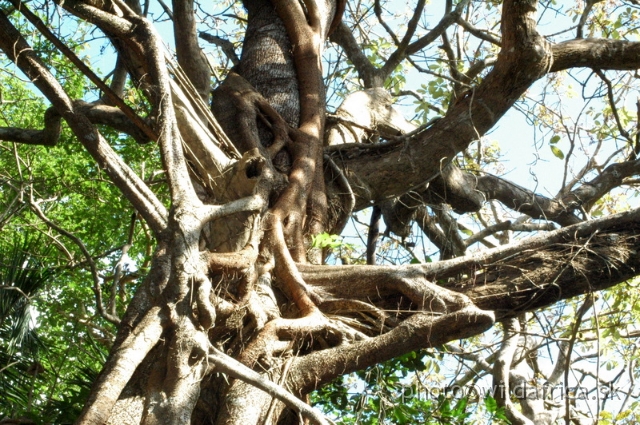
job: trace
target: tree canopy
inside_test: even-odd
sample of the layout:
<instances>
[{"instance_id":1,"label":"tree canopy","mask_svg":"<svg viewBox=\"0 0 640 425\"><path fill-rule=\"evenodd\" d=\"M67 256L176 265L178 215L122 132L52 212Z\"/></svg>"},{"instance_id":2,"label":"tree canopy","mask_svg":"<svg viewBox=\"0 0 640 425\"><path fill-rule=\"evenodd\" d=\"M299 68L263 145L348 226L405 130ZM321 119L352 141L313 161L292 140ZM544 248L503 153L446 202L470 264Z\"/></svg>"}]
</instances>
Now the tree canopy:
<instances>
[{"instance_id":1,"label":"tree canopy","mask_svg":"<svg viewBox=\"0 0 640 425\"><path fill-rule=\"evenodd\" d=\"M640 211L636 199L640 173L639 6L635 0L570 2L524 0L417 2L323 0L163 1L116 0L6 1L0 5L0 388L0 423L157 424L434 423L637 423L637 309L635 284L640 268Z\"/></svg>"}]
</instances>

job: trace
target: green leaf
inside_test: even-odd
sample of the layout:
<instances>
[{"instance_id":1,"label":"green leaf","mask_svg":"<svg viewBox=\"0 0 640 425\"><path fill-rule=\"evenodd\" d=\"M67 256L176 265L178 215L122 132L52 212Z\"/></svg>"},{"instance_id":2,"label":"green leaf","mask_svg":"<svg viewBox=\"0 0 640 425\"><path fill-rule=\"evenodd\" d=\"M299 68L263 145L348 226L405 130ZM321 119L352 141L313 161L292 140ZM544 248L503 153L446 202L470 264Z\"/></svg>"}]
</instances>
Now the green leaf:
<instances>
[{"instance_id":1,"label":"green leaf","mask_svg":"<svg viewBox=\"0 0 640 425\"><path fill-rule=\"evenodd\" d=\"M564 159L564 153L559 148L554 145L550 145L551 150L554 155L555 156L560 159Z\"/></svg>"},{"instance_id":2,"label":"green leaf","mask_svg":"<svg viewBox=\"0 0 640 425\"><path fill-rule=\"evenodd\" d=\"M467 406L468 401L467 397L462 397L457 403L453 411L454 416L461 417L463 418L467 416L465 413Z\"/></svg>"},{"instance_id":3,"label":"green leaf","mask_svg":"<svg viewBox=\"0 0 640 425\"><path fill-rule=\"evenodd\" d=\"M490 396L486 396L484 400L484 403L485 407L489 413L492 413L496 412L497 408L497 404L496 400L492 397Z\"/></svg>"},{"instance_id":4,"label":"green leaf","mask_svg":"<svg viewBox=\"0 0 640 425\"><path fill-rule=\"evenodd\" d=\"M553 145L554 144L556 144L559 140L560 142L561 137L558 135L554 135L550 140L550 142L549 143Z\"/></svg>"}]
</instances>

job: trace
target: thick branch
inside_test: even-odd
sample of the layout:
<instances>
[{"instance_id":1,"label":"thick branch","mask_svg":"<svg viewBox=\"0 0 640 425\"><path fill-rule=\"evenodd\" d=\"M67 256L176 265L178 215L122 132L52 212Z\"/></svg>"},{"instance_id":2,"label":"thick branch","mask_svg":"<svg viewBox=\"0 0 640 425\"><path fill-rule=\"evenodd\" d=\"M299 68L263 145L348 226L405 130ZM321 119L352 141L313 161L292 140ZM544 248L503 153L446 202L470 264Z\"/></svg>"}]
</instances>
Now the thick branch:
<instances>
[{"instance_id":1,"label":"thick branch","mask_svg":"<svg viewBox=\"0 0 640 425\"><path fill-rule=\"evenodd\" d=\"M170 81L165 63L164 46L150 22L143 18L138 18L136 24L136 30L146 50L148 63L148 71L152 82L156 88L159 101L158 142L161 151L164 168L167 173L173 206L179 208L192 204L200 204L197 198L190 179L182 144L182 136L178 130L175 112L172 101Z\"/></svg>"},{"instance_id":2,"label":"thick branch","mask_svg":"<svg viewBox=\"0 0 640 425\"><path fill-rule=\"evenodd\" d=\"M632 42L623 40L595 39L576 39L552 45L553 61L550 71L555 72L577 67L585 67L596 68L606 70L634 70L640 68L640 42Z\"/></svg>"},{"instance_id":3,"label":"thick branch","mask_svg":"<svg viewBox=\"0 0 640 425\"><path fill-rule=\"evenodd\" d=\"M443 284L447 288L465 294L480 308L500 311L499 317L508 317L519 311L531 311L574 296L607 288L635 276L640 268L640 238L636 237L640 224L640 208L631 211L589 221L531 237L525 240L468 256L440 262L420 265L392 266L322 266L298 265L304 280L312 287L319 287L336 298L359 299L371 302L390 294L380 289L409 276L421 276L426 281L432 282L455 278L456 280ZM577 257L573 256L577 249L586 246Z\"/></svg>"},{"instance_id":4,"label":"thick branch","mask_svg":"<svg viewBox=\"0 0 640 425\"><path fill-rule=\"evenodd\" d=\"M344 344L336 348L318 351L296 359L292 367L292 371L289 381L292 388L300 388L301 394L305 394L338 376L371 366L410 351L425 347L437 346L454 339L458 339L481 333L493 325L493 318L491 314L467 307L452 315L434 316L428 313L419 313L406 320L396 328L380 336L352 344Z\"/></svg>"},{"instance_id":5,"label":"thick branch","mask_svg":"<svg viewBox=\"0 0 640 425\"><path fill-rule=\"evenodd\" d=\"M88 103L77 99L74 104L78 111L83 113L94 124L106 125L116 130L127 134L133 137L138 143L143 144L150 141L146 134L136 125L132 122L124 112L118 108L97 103ZM61 133L61 117L54 108L50 108L45 112L44 119L44 128L41 130L25 129L10 127L4 127L0 128L0 140L10 141L17 143L48 146L55 146L59 140Z\"/></svg>"},{"instance_id":6,"label":"thick branch","mask_svg":"<svg viewBox=\"0 0 640 425\"><path fill-rule=\"evenodd\" d=\"M113 407L118 399L120 394L138 366L157 342L162 334L164 318L158 306L149 311L137 326L135 330L119 345L118 350L112 353L97 380L94 384L92 392L76 424L99 424L107 423Z\"/></svg>"},{"instance_id":7,"label":"thick branch","mask_svg":"<svg viewBox=\"0 0 640 425\"><path fill-rule=\"evenodd\" d=\"M25 144L49 146L55 146L57 143L61 134L61 123L60 116L54 108L48 108L44 115L44 128L40 130L27 129L11 127L4 127L0 128L0 140Z\"/></svg>"},{"instance_id":8,"label":"thick branch","mask_svg":"<svg viewBox=\"0 0 640 425\"><path fill-rule=\"evenodd\" d=\"M551 53L547 43L536 31L534 18L535 2L515 2L507 1L503 10L503 48L493 69L478 87L467 92L452 106L445 117L417 136L415 140L402 143L392 143L372 149L355 146L347 147L332 155L335 162L344 169L357 198L358 209L368 205L370 200L377 201L402 194L434 178L441 169L474 140L486 133L513 105L533 82L547 73L551 64ZM398 174L398 169L407 170Z\"/></svg>"},{"instance_id":9,"label":"thick branch","mask_svg":"<svg viewBox=\"0 0 640 425\"><path fill-rule=\"evenodd\" d=\"M382 87L385 79L379 74L378 70L370 61L366 56L360 47L351 30L346 24L340 23L330 37L331 41L341 46L349 59L354 65L358 74L363 81L365 87Z\"/></svg>"},{"instance_id":10,"label":"thick branch","mask_svg":"<svg viewBox=\"0 0 640 425\"><path fill-rule=\"evenodd\" d=\"M234 66L239 64L240 60L237 55L233 43L226 39L210 34L206 32L199 32L198 34L200 38L221 48L226 57L232 62Z\"/></svg>"},{"instance_id":11,"label":"thick branch","mask_svg":"<svg viewBox=\"0 0 640 425\"><path fill-rule=\"evenodd\" d=\"M471 256L430 264L388 267L380 266L298 266L305 281L312 287L320 288L325 297L330 296L340 299L361 300L370 303L382 302L401 289L400 284L408 279L415 285L428 285L434 281L445 281L445 288L463 293L480 309L496 311L496 318L513 317L523 311L534 310L574 296L610 287L635 276L640 268L640 208L630 212L582 223ZM347 346L318 352L298 359L300 385L307 390L333 377L421 347L437 345L461 337L469 332L476 334L492 324L489 316L480 310L464 313L464 308L458 312L427 319L425 313L417 313L394 329L381 336Z\"/></svg>"}]
</instances>

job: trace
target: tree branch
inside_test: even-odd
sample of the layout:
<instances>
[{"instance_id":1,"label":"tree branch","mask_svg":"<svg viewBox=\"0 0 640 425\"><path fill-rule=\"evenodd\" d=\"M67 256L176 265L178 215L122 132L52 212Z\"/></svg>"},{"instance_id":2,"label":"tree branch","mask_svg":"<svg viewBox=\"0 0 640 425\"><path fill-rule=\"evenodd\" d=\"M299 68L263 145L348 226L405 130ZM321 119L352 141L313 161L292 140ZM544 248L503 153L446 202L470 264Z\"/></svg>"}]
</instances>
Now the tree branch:
<instances>
[{"instance_id":1,"label":"tree branch","mask_svg":"<svg viewBox=\"0 0 640 425\"><path fill-rule=\"evenodd\" d=\"M553 63L550 68L550 72L556 72L572 68L580 68L585 67L596 68L604 70L634 70L640 68L640 42L632 42L624 40L617 40L588 38L584 39L572 40L552 45Z\"/></svg>"},{"instance_id":2,"label":"tree branch","mask_svg":"<svg viewBox=\"0 0 640 425\"><path fill-rule=\"evenodd\" d=\"M102 296L102 292L100 284L100 279L95 262L83 242L76 236L56 224L47 218L36 201L31 198L30 201L30 205L35 214L48 226L54 229L61 234L68 238L76 244L85 258L89 267L93 282L93 290L96 301L96 307L99 313L104 319L113 324L118 325L120 324L120 319L114 313L116 312L109 312L105 307Z\"/></svg>"},{"instance_id":3,"label":"tree branch","mask_svg":"<svg viewBox=\"0 0 640 425\"><path fill-rule=\"evenodd\" d=\"M187 75L193 85L203 101L209 103L211 87L211 77L208 62L205 57L203 52L198 43L198 35L196 27L196 23L193 0L172 0L173 10L174 39L176 44L176 51L178 62Z\"/></svg>"},{"instance_id":4,"label":"tree branch","mask_svg":"<svg viewBox=\"0 0 640 425\"><path fill-rule=\"evenodd\" d=\"M510 382L511 369L515 353L518 347L518 343L520 335L520 326L517 318L511 318L502 322L503 328L503 339L494 364L493 371L493 387L499 389L494 393L497 404L504 409L507 416L512 424L517 425L535 425L530 421L523 414L516 410L511 400L511 390L512 386Z\"/></svg>"},{"instance_id":5,"label":"tree branch","mask_svg":"<svg viewBox=\"0 0 640 425\"><path fill-rule=\"evenodd\" d=\"M492 326L494 319L492 314L478 310L472 307L466 307L449 315L433 316L429 313L417 313L390 331L380 336L351 344L344 344L338 347L314 352L305 356L296 358L292 366L292 372L288 380L292 388L300 388L300 393L305 394L338 376L356 371L392 358L404 353L425 347L437 346L451 340L479 334Z\"/></svg>"},{"instance_id":6,"label":"tree branch","mask_svg":"<svg viewBox=\"0 0 640 425\"><path fill-rule=\"evenodd\" d=\"M85 115L77 111L76 107L55 78L37 57L32 49L4 14L0 14L0 47L7 55L33 82L58 112L67 122L79 140L100 166L103 167L114 183L134 206L157 235L165 228L167 213L163 205L140 178L133 172L111 148Z\"/></svg>"},{"instance_id":7,"label":"tree branch","mask_svg":"<svg viewBox=\"0 0 640 425\"><path fill-rule=\"evenodd\" d=\"M206 32L199 32L198 34L200 38L221 48L226 57L232 62L234 66L239 64L240 60L235 51L235 47L229 40L210 34Z\"/></svg>"},{"instance_id":8,"label":"tree branch","mask_svg":"<svg viewBox=\"0 0 640 425\"><path fill-rule=\"evenodd\" d=\"M86 76L113 102L124 114L128 118L151 140L156 140L156 134L146 122L140 117L105 83L70 49L57 37L51 32L46 24L41 19L31 12L21 0L11 0L13 4L40 32Z\"/></svg>"},{"instance_id":9,"label":"tree branch","mask_svg":"<svg viewBox=\"0 0 640 425\"><path fill-rule=\"evenodd\" d=\"M460 16L455 21L468 32L478 38L498 46L501 46L501 40L497 37L494 36L488 32L480 29L474 26Z\"/></svg>"},{"instance_id":10,"label":"tree branch","mask_svg":"<svg viewBox=\"0 0 640 425\"><path fill-rule=\"evenodd\" d=\"M163 324L166 318L162 314L160 307L154 307L149 310L136 327L118 346L118 350L112 352L96 382L94 382L91 393L82 412L75 423L79 425L103 424L108 422L112 409L124 388L140 363L144 360L149 351L154 347L160 338L163 330Z\"/></svg>"},{"instance_id":11,"label":"tree branch","mask_svg":"<svg viewBox=\"0 0 640 425\"><path fill-rule=\"evenodd\" d=\"M341 149L339 155L333 153L332 158L343 169L354 190L359 208L368 204L371 200L375 202L400 195L433 179L458 153L484 134L506 113L532 83L547 73L551 64L551 53L548 43L537 33L533 17L535 10L534 1L518 2L507 1L503 10L503 47L493 68L479 86L466 92L449 110L446 116L421 133L413 140L403 143L380 146L370 151L357 146ZM406 172L397 173L398 167ZM418 157L420 162L419 167L415 162Z\"/></svg>"},{"instance_id":12,"label":"tree branch","mask_svg":"<svg viewBox=\"0 0 640 425\"><path fill-rule=\"evenodd\" d=\"M54 108L48 108L44 115L44 128L41 130L25 129L13 127L4 127L0 128L0 140L17 143L47 146L55 146L57 143L61 134L61 121L60 116Z\"/></svg>"},{"instance_id":13,"label":"tree branch","mask_svg":"<svg viewBox=\"0 0 640 425\"><path fill-rule=\"evenodd\" d=\"M353 64L359 76L363 81L365 87L383 87L384 79L379 71L368 59L360 47L351 30L345 23L340 23L331 35L330 40L335 43L341 46L348 58Z\"/></svg>"}]
</instances>

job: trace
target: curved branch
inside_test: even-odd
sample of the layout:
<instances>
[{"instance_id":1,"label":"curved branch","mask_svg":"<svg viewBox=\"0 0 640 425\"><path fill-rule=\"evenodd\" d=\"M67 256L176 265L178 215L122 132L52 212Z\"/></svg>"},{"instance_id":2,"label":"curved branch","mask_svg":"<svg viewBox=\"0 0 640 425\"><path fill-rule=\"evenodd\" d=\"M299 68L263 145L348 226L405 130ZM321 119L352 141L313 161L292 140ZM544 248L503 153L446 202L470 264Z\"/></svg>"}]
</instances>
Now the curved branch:
<instances>
[{"instance_id":1,"label":"curved branch","mask_svg":"<svg viewBox=\"0 0 640 425\"><path fill-rule=\"evenodd\" d=\"M374 151L355 146L341 148L339 154L334 153L332 157L337 164L343 168L353 187L359 208L384 199L398 196L431 180L463 149L487 132L536 80L548 72L552 57L549 45L536 31L535 18L535 1L514 2L508 0L503 8L503 47L492 70L477 88L471 89L461 96L444 117L413 139L404 143L380 145ZM407 170L398 174L398 169Z\"/></svg>"},{"instance_id":2,"label":"curved branch","mask_svg":"<svg viewBox=\"0 0 640 425\"><path fill-rule=\"evenodd\" d=\"M511 391L512 387L510 378L512 365L518 345L520 334L520 326L518 318L511 318L502 322L503 328L503 339L494 364L493 371L493 387L500 389L494 393L497 405L505 409L505 413L513 425L534 425L532 421L516 410L511 399Z\"/></svg>"},{"instance_id":3,"label":"curved branch","mask_svg":"<svg viewBox=\"0 0 640 425\"><path fill-rule=\"evenodd\" d=\"M201 208L201 212L197 215L203 219L203 224L207 221L213 220L239 212L250 211L258 211L264 208L265 204L265 200L259 195L248 196L222 205L206 205Z\"/></svg>"},{"instance_id":4,"label":"curved branch","mask_svg":"<svg viewBox=\"0 0 640 425\"><path fill-rule=\"evenodd\" d=\"M582 220L573 214L574 209L579 208L580 204L575 202L571 196L558 200L545 197L508 181L492 175L477 176L477 190L485 194L487 199L494 199L499 201L506 207L520 213L526 214L535 219L542 219L554 221L563 226L575 224Z\"/></svg>"},{"instance_id":5,"label":"curved branch","mask_svg":"<svg viewBox=\"0 0 640 425\"><path fill-rule=\"evenodd\" d=\"M102 291L100 285L100 279L95 262L85 245L79 238L70 232L62 228L47 218L36 201L30 198L30 205L35 214L48 226L54 229L74 242L81 251L89 267L93 282L93 290L96 300L96 306L99 313L104 319L111 323L116 325L120 324L120 318L118 318L116 314L107 311L103 302Z\"/></svg>"},{"instance_id":6,"label":"curved branch","mask_svg":"<svg viewBox=\"0 0 640 425\"><path fill-rule=\"evenodd\" d=\"M140 127L130 120L129 116L120 109L116 107L100 104L88 103L78 100L73 103L80 112L85 114L90 121L94 124L106 125L120 132L128 134L135 139L138 144L145 144L155 139L150 139L147 133L140 129Z\"/></svg>"},{"instance_id":7,"label":"curved branch","mask_svg":"<svg viewBox=\"0 0 640 425\"><path fill-rule=\"evenodd\" d=\"M54 108L48 108L44 115L44 128L41 130L26 129L13 127L0 127L0 140L24 144L48 146L55 146L59 140L61 133L61 121L60 116Z\"/></svg>"},{"instance_id":8,"label":"curved branch","mask_svg":"<svg viewBox=\"0 0 640 425\"><path fill-rule=\"evenodd\" d=\"M72 50L57 37L53 33L41 19L31 12L21 0L11 0L15 7L63 54L91 81L102 90L103 94L109 98L109 100L119 107L127 118L139 128L149 139L153 140L157 137L155 133L147 123L133 111L133 109L129 106L80 59Z\"/></svg>"},{"instance_id":9,"label":"curved branch","mask_svg":"<svg viewBox=\"0 0 640 425\"><path fill-rule=\"evenodd\" d=\"M226 39L210 34L206 32L199 32L198 36L204 40L217 46L221 48L226 57L232 62L234 66L239 64L240 60L235 51L233 43Z\"/></svg>"},{"instance_id":10,"label":"curved branch","mask_svg":"<svg viewBox=\"0 0 640 425\"><path fill-rule=\"evenodd\" d=\"M382 9L380 0L374 0L374 12L379 22L396 45L398 48L401 43L396 35L389 26L384 20L382 16ZM417 20L422 12L425 1L419 0L415 10L414 9L414 14L410 21L408 29L403 41L408 38L409 41L414 34L417 24ZM420 10L418 12L418 6ZM411 25L412 22L415 25Z\"/></svg>"},{"instance_id":11,"label":"curved branch","mask_svg":"<svg viewBox=\"0 0 640 425\"><path fill-rule=\"evenodd\" d=\"M75 15L93 24L99 26L104 32L123 37L128 37L134 29L134 25L126 19L104 11L92 5L79 1L74 1L54 0L57 5L64 8Z\"/></svg>"},{"instance_id":12,"label":"curved branch","mask_svg":"<svg viewBox=\"0 0 640 425\"><path fill-rule=\"evenodd\" d=\"M392 330L380 336L351 344L344 344L335 348L318 351L295 359L288 380L292 388L300 388L300 394L305 394L321 386L338 376L356 371L387 360L407 352L426 347L438 346L450 340L463 338L481 333L493 325L494 319L492 314L472 307L465 307L449 315L435 316L428 313L415 314Z\"/></svg>"},{"instance_id":13,"label":"curved branch","mask_svg":"<svg viewBox=\"0 0 640 425\"><path fill-rule=\"evenodd\" d=\"M91 123L109 126L116 130L127 134L131 136L140 144L144 144L150 141L149 137L136 125L132 122L129 118L121 109L99 103L89 103L79 100L74 100L74 106L78 111L86 115ZM53 146L57 145L61 132L61 117L54 108L48 108L44 115L44 129L40 130L26 129L11 127L0 127L0 140L8 141L17 143L48 146Z\"/></svg>"},{"instance_id":14,"label":"curved branch","mask_svg":"<svg viewBox=\"0 0 640 425\"><path fill-rule=\"evenodd\" d=\"M518 220L514 222L507 220L485 228L479 232L475 233L464 241L464 243L467 247L477 242L488 243L482 239L494 233L505 231L524 232L534 232L555 230L556 226L552 223L548 222L536 223L523 223Z\"/></svg>"},{"instance_id":15,"label":"curved branch","mask_svg":"<svg viewBox=\"0 0 640 425\"><path fill-rule=\"evenodd\" d=\"M501 46L501 40L497 37L493 35L486 31L480 29L476 27L469 22L465 20L460 16L455 21L468 32L478 38L498 46Z\"/></svg>"},{"instance_id":16,"label":"curved branch","mask_svg":"<svg viewBox=\"0 0 640 425\"><path fill-rule=\"evenodd\" d=\"M602 1L603 0L587 0L584 9L577 26L576 35L576 39L583 39L583 30L587 20L588 16L592 9L594 5Z\"/></svg>"},{"instance_id":17,"label":"curved branch","mask_svg":"<svg viewBox=\"0 0 640 425\"><path fill-rule=\"evenodd\" d=\"M340 23L330 37L330 40L342 47L348 58L353 64L359 76L363 81L365 87L383 87L384 79L379 71L370 61L363 52L349 27L344 23Z\"/></svg>"}]
</instances>

